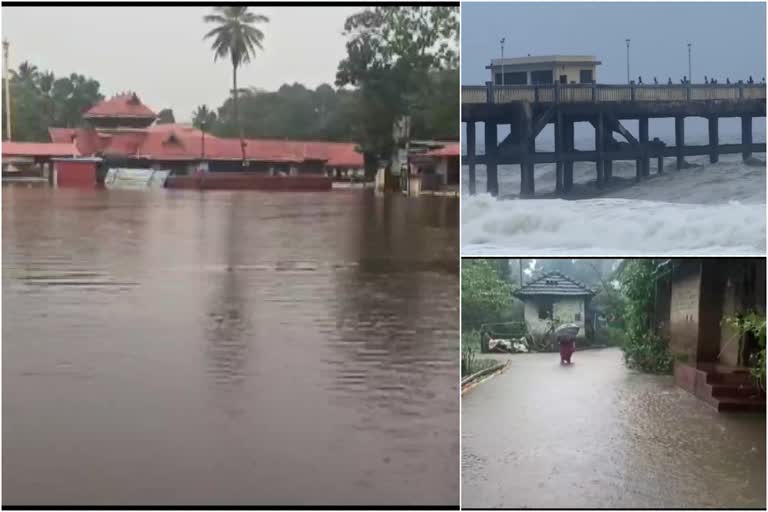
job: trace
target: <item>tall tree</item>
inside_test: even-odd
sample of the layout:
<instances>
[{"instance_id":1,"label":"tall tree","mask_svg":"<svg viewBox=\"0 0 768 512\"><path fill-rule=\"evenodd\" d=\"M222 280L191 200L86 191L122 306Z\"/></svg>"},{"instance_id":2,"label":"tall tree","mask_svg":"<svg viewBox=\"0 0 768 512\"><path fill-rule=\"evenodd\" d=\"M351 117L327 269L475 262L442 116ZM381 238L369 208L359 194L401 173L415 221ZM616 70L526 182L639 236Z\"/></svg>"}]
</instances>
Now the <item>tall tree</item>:
<instances>
[{"instance_id":1,"label":"tall tree","mask_svg":"<svg viewBox=\"0 0 768 512\"><path fill-rule=\"evenodd\" d=\"M99 91L99 82L81 75L74 73L67 77L58 78L50 71L40 72L34 64L23 62L17 71L12 72L10 83L11 95L12 131L14 140L25 141L48 141L48 127L77 127L82 121L82 115L85 111L103 98ZM3 86L3 106L6 91ZM3 124L6 113L3 108Z\"/></svg>"},{"instance_id":2,"label":"tall tree","mask_svg":"<svg viewBox=\"0 0 768 512\"><path fill-rule=\"evenodd\" d=\"M265 16L253 13L248 10L248 6L237 5L233 6L218 6L213 8L213 12L204 17L205 23L212 23L218 25L205 35L204 39L213 39L212 48L214 52L214 60L229 57L232 63L233 75L233 92L235 123L238 127L243 162L245 160L245 146L242 126L240 122L238 104L237 70L240 66L249 63L257 48L263 49L262 42L264 38L263 32L256 27L256 23L265 23L270 20Z\"/></svg>"},{"instance_id":3,"label":"tall tree","mask_svg":"<svg viewBox=\"0 0 768 512\"><path fill-rule=\"evenodd\" d=\"M457 7L437 6L400 6L388 5L375 7L350 16L345 22L344 33L349 39L347 43L347 57L339 63L336 79L337 86L353 85L360 88L363 114L362 131L357 137L364 151L377 159L389 159L394 148L393 132L395 126L403 116L413 115L415 100L422 85L428 81L431 73L445 69L457 70L458 59L459 11Z\"/></svg>"},{"instance_id":4,"label":"tall tree","mask_svg":"<svg viewBox=\"0 0 768 512\"><path fill-rule=\"evenodd\" d=\"M175 123L175 118L172 109L166 108L158 112L156 123L159 124L170 124Z\"/></svg>"},{"instance_id":5,"label":"tall tree","mask_svg":"<svg viewBox=\"0 0 768 512\"><path fill-rule=\"evenodd\" d=\"M206 129L211 130L214 126L217 120L216 113L208 109L207 105L199 105L193 113L193 126L199 129Z\"/></svg>"}]
</instances>

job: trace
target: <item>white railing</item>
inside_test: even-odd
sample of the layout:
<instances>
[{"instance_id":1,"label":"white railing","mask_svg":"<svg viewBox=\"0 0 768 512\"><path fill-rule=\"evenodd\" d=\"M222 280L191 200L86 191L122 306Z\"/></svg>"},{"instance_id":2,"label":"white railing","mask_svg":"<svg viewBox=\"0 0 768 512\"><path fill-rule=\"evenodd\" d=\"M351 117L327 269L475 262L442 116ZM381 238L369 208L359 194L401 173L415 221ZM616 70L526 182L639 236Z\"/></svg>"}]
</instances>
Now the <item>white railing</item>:
<instances>
[{"instance_id":1,"label":"white railing","mask_svg":"<svg viewBox=\"0 0 768 512\"><path fill-rule=\"evenodd\" d=\"M462 86L462 104L495 103L507 103L525 101L533 103L570 103L615 102L712 101L731 101L761 99L766 99L766 84L703 84L651 85L600 85L596 84L540 85L534 86L518 85L500 86L489 84L485 86Z\"/></svg>"}]
</instances>

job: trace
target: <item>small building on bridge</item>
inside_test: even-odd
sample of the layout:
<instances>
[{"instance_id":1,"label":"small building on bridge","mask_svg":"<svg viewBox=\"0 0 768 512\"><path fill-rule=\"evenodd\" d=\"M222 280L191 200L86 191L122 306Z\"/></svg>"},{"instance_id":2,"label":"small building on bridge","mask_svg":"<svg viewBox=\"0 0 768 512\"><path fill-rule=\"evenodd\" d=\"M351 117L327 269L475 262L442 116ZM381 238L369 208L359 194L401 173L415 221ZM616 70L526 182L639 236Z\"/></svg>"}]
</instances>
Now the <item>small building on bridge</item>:
<instances>
[{"instance_id":1,"label":"small building on bridge","mask_svg":"<svg viewBox=\"0 0 768 512\"><path fill-rule=\"evenodd\" d=\"M524 303L524 319L529 335L543 335L549 333L560 324L577 324L580 328L577 337L586 337L586 318L590 300L595 292L585 285L557 271L546 274L526 284L512 294Z\"/></svg>"},{"instance_id":2,"label":"small building on bridge","mask_svg":"<svg viewBox=\"0 0 768 512\"><path fill-rule=\"evenodd\" d=\"M577 55L550 55L548 56L532 56L516 58L492 59L490 65L485 67L491 70L491 81L496 85L550 85L555 83L566 84L589 84L596 83L597 78L596 69L602 63L593 56Z\"/></svg>"}]
</instances>

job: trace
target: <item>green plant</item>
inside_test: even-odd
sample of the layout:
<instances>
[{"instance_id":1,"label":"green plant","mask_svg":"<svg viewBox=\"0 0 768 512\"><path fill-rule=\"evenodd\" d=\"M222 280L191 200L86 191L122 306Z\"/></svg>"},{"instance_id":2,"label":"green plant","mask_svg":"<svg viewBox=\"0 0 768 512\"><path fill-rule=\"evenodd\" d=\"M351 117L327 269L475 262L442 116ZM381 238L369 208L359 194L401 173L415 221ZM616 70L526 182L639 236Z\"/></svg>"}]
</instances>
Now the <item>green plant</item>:
<instances>
[{"instance_id":1,"label":"green plant","mask_svg":"<svg viewBox=\"0 0 768 512\"><path fill-rule=\"evenodd\" d=\"M627 338L622 346L625 364L631 368L650 373L668 374L672 372L674 359L665 342L653 334L648 332L638 336Z\"/></svg>"},{"instance_id":2,"label":"green plant","mask_svg":"<svg viewBox=\"0 0 768 512\"><path fill-rule=\"evenodd\" d=\"M757 340L759 349L755 366L751 370L752 375L760 389L765 390L766 380L766 315L753 311L747 313L723 318L722 323L728 325L737 330L740 337L747 333L751 333Z\"/></svg>"},{"instance_id":3,"label":"green plant","mask_svg":"<svg viewBox=\"0 0 768 512\"><path fill-rule=\"evenodd\" d=\"M461 373L462 377L466 377L491 366L495 365L497 361L493 359L479 358L478 355L480 351L480 334L476 331L470 331L462 334L461 361Z\"/></svg>"},{"instance_id":4,"label":"green plant","mask_svg":"<svg viewBox=\"0 0 768 512\"><path fill-rule=\"evenodd\" d=\"M621 288L626 300L624 307L625 335L621 346L624 353L624 362L629 367L651 373L671 373L674 359L666 343L653 333L651 321L654 305L655 283L660 266L656 260L650 259L634 259L626 262L620 276Z\"/></svg>"}]
</instances>

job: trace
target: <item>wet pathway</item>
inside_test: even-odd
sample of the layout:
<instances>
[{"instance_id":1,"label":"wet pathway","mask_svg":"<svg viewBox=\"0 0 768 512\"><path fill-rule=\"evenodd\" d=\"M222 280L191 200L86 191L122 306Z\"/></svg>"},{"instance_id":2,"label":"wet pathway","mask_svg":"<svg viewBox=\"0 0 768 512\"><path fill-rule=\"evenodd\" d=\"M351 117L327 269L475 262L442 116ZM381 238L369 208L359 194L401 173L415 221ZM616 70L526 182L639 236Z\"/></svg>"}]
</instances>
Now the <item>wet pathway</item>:
<instances>
[{"instance_id":1,"label":"wet pathway","mask_svg":"<svg viewBox=\"0 0 768 512\"><path fill-rule=\"evenodd\" d=\"M619 349L602 349L575 353L572 367L559 367L557 354L524 354L508 356L511 363L505 372L481 384L463 397L462 450L463 482L462 499L464 507L551 508L575 507L590 508L677 508L765 508L766 472L765 415L718 413L673 384L671 377L645 375L625 369Z\"/></svg>"}]
</instances>

